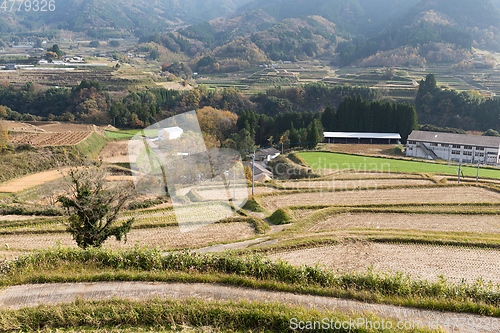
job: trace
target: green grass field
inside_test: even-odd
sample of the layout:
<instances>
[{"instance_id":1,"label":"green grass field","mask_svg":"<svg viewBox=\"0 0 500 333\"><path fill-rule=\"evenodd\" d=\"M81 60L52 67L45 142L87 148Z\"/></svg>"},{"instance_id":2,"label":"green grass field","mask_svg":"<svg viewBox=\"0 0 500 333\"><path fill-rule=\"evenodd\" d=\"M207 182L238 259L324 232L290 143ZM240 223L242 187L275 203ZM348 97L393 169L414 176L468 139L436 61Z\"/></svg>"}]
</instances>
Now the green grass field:
<instances>
[{"instance_id":1,"label":"green grass field","mask_svg":"<svg viewBox=\"0 0 500 333\"><path fill-rule=\"evenodd\" d=\"M408 172L457 175L458 165L455 164L451 167L445 164L440 164L424 162L395 159L343 154L324 152L306 152L297 154L301 157L314 169L347 169L359 171L390 172ZM487 178L500 179L500 169L480 168L479 175L482 178ZM465 176L475 177L477 172L477 167L468 167L462 166L462 171Z\"/></svg>"}]
</instances>

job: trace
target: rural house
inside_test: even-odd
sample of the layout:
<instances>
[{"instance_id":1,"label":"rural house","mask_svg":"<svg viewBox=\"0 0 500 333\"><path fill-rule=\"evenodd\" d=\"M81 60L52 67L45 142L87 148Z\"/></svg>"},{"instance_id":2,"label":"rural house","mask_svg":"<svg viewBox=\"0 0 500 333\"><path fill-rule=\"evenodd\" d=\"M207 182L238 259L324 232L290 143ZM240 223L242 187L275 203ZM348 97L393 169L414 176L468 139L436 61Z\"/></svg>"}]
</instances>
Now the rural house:
<instances>
[{"instance_id":1,"label":"rural house","mask_svg":"<svg viewBox=\"0 0 500 333\"><path fill-rule=\"evenodd\" d=\"M434 160L439 159L465 163L495 165L499 164L500 137L472 135L450 133L419 131L413 131L408 138L406 152L406 156L425 158Z\"/></svg>"},{"instance_id":2,"label":"rural house","mask_svg":"<svg viewBox=\"0 0 500 333\"><path fill-rule=\"evenodd\" d=\"M266 162L266 163L280 155L280 151L278 149L271 147L272 148L261 149L256 152L255 157L256 160Z\"/></svg>"}]
</instances>

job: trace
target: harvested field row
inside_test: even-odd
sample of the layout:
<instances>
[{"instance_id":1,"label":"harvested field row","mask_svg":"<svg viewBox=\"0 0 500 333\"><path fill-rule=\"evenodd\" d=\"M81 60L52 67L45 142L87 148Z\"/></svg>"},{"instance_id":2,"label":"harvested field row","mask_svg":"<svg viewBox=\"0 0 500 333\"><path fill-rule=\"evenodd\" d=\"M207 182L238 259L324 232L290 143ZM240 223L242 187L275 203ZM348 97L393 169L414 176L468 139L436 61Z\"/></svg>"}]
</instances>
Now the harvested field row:
<instances>
[{"instance_id":1,"label":"harvested field row","mask_svg":"<svg viewBox=\"0 0 500 333\"><path fill-rule=\"evenodd\" d=\"M141 246L158 247L165 249L176 249L190 247L197 247L206 246L213 243L236 241L250 238L255 236L255 229L251 224L242 222L218 224L209 225L190 232L182 233L178 227L167 227L161 228L132 230L127 235L127 243L122 242L118 242L112 237L104 244L113 248L133 248L138 241ZM61 246L76 247L77 245L68 232L63 234L20 235L2 236L2 244L8 244L9 247L18 250L31 250L56 246L60 240Z\"/></svg>"},{"instance_id":2,"label":"harvested field row","mask_svg":"<svg viewBox=\"0 0 500 333\"><path fill-rule=\"evenodd\" d=\"M328 176L337 180L348 179L365 179L378 178L382 179L387 178L420 178L425 179L422 175L417 174L405 173L383 172L368 172L370 171L365 172L358 170L359 171L344 170L340 170L324 169L323 171L330 175Z\"/></svg>"},{"instance_id":3,"label":"harvested field row","mask_svg":"<svg viewBox=\"0 0 500 333\"><path fill-rule=\"evenodd\" d=\"M9 140L13 143L21 144L31 142L33 142L33 145L38 147L45 146L73 145L75 145L79 143L88 137L92 132L69 132L67 133L34 133L30 134L24 133L15 133L9 134Z\"/></svg>"},{"instance_id":4,"label":"harvested field row","mask_svg":"<svg viewBox=\"0 0 500 333\"><path fill-rule=\"evenodd\" d=\"M370 228L373 229L394 229L415 230L476 233L495 233L500 234L500 221L499 216L491 215L460 215L404 214L369 213L351 214L347 213L333 216L312 226L308 231L325 231L335 229Z\"/></svg>"},{"instance_id":5,"label":"harvested field row","mask_svg":"<svg viewBox=\"0 0 500 333\"><path fill-rule=\"evenodd\" d=\"M330 180L314 181L286 182L278 183L281 185L289 189L312 188L336 189L357 188L371 188L383 186L390 186L399 185L403 186L412 185L427 185L435 183L428 179L379 179L356 179L354 178L350 180L338 180L334 179Z\"/></svg>"},{"instance_id":6,"label":"harvested field row","mask_svg":"<svg viewBox=\"0 0 500 333\"><path fill-rule=\"evenodd\" d=\"M292 251L271 255L272 259L280 258L294 265L305 265L314 266L318 263L334 270L353 272L364 272L370 267L379 272L402 272L410 275L414 278L419 278L431 281L439 281L438 275L444 275L450 282L459 283L463 280L471 284L477 279L482 277L484 281L491 281L496 284L500 283L500 250L476 249L442 246L414 245L401 245L364 242L348 242L348 243L325 247Z\"/></svg>"},{"instance_id":7,"label":"harvested field row","mask_svg":"<svg viewBox=\"0 0 500 333\"><path fill-rule=\"evenodd\" d=\"M439 187L417 188L399 188L368 190L363 190L332 192L311 192L264 196L258 199L258 200L265 209L272 211L282 207L304 205L351 205L374 204L407 203L459 203L500 202L500 194L493 191L478 187L471 187L462 186L458 187Z\"/></svg>"}]
</instances>

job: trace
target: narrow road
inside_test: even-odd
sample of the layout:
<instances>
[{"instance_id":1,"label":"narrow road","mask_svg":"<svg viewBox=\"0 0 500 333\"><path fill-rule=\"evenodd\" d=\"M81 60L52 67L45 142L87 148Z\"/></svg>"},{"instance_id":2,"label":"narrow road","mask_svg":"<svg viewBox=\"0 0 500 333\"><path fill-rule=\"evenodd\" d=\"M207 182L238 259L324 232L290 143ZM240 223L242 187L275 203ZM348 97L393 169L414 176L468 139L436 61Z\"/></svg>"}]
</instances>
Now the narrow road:
<instances>
[{"instance_id":1,"label":"narrow road","mask_svg":"<svg viewBox=\"0 0 500 333\"><path fill-rule=\"evenodd\" d=\"M448 320L452 321L456 318L471 322L478 323L483 319L499 320L496 318L490 318L476 315L434 311L386 305L364 303L356 301L327 297L296 294L214 284L192 283L128 282L96 282L94 283L62 283L23 285L13 286L0 291L0 308L7 309L15 309L42 304L54 304L62 302L72 302L78 297L88 300L106 300L114 297L133 300L145 300L156 297L182 300L180 299L193 298L208 300L231 300L238 301L243 300L269 302L277 301L281 303L304 306L310 308L335 310L345 312L349 314L356 313L360 315L369 312L384 318L391 318L395 320L421 320L425 324L432 322L444 323ZM463 329L454 329L454 332L499 332L499 329L484 328L478 329Z\"/></svg>"}]
</instances>

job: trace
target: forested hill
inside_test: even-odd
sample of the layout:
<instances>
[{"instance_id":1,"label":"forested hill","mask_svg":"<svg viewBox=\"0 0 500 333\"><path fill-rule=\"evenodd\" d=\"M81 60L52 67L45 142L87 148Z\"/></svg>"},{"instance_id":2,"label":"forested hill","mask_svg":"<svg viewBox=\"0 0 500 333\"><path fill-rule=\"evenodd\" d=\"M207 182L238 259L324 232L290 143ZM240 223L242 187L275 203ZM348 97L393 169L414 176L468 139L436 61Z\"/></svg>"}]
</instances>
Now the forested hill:
<instances>
[{"instance_id":1,"label":"forested hill","mask_svg":"<svg viewBox=\"0 0 500 333\"><path fill-rule=\"evenodd\" d=\"M374 55L378 52L387 52L382 56L388 56L399 53L404 55L413 54L425 59L430 51L441 51L449 61L456 61L468 57L462 52L469 50L473 47L496 51L500 51L500 10L489 0L421 0L399 19L377 34L367 39L344 43L338 48L343 64L349 64ZM428 50L438 43L437 49ZM369 62L365 65L374 65Z\"/></svg>"},{"instance_id":2,"label":"forested hill","mask_svg":"<svg viewBox=\"0 0 500 333\"><path fill-rule=\"evenodd\" d=\"M419 1L417 0L307 0L252 0L247 4L240 8L237 13L246 13L257 10L262 10L275 19L280 20L303 16L318 15L336 24L338 30L348 34L365 35L369 35L373 33L372 29L381 29L399 17Z\"/></svg>"},{"instance_id":3,"label":"forested hill","mask_svg":"<svg viewBox=\"0 0 500 333\"><path fill-rule=\"evenodd\" d=\"M11 31L11 32L31 30L37 30L41 28L65 29L75 31L92 31L100 29L133 30L131 31L144 30L150 32L163 32L180 24L193 24L230 14L250 0L119 0L114 1L108 0L66 0L64 1L55 1L54 11L31 11L22 10L10 14L8 10L0 19L1 32Z\"/></svg>"}]
</instances>

